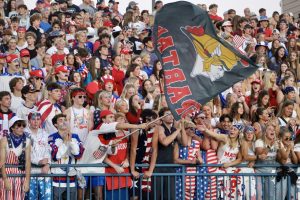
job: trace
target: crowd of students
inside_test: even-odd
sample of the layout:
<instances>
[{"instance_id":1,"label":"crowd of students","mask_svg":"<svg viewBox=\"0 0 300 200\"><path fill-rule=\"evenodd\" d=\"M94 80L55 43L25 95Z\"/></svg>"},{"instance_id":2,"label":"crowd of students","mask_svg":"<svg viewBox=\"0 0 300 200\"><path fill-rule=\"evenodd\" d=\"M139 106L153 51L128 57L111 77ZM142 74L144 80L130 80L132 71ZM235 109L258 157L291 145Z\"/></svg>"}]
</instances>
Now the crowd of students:
<instances>
[{"instance_id":1,"label":"crowd of students","mask_svg":"<svg viewBox=\"0 0 300 200\"><path fill-rule=\"evenodd\" d=\"M236 15L235 9L228 9L221 18L217 13L218 5L199 4L200 8L206 10L219 36L249 57L259 67L256 73L223 92L189 116L176 122L167 106L164 94L164 76L162 66L155 53L152 38L152 28L156 12L163 7L163 1L156 1L153 13L146 10L140 11L138 3L130 1L125 13L121 14L118 9L119 2L112 0L108 2L100 1L95 5L89 0L83 0L81 5L74 5L71 0L37 0L35 9L29 10L23 0L0 1L0 33L2 37L0 48L0 165L1 169L0 188L0 199L60 199L68 196L72 199L89 199L90 194L96 199L117 199L134 198L151 199L163 197L173 199L272 199L299 198L296 170L287 166L278 168L273 164L298 164L300 160L300 122L299 93L300 89L299 42L299 24L291 13L273 12L272 17L266 16L266 9L262 8L256 13L245 7L243 16ZM165 167L156 167L156 164L182 164L186 173L277 173L277 176L236 176L232 177L198 176L172 176L153 177L152 173L183 173L183 168ZM109 167L65 167L70 164L95 164L106 163ZM203 167L202 164L221 164L223 167ZM100 176L83 177L87 173L96 173ZM108 176L121 173L131 174L131 176ZM24 177L11 177L10 174L24 174ZM148 164L148 167L137 167L136 164ZM255 164L271 165L256 168ZM51 172L58 177L47 177ZM241 163L248 167L235 167ZM60 168L56 164L63 164Z\"/></svg>"}]
</instances>

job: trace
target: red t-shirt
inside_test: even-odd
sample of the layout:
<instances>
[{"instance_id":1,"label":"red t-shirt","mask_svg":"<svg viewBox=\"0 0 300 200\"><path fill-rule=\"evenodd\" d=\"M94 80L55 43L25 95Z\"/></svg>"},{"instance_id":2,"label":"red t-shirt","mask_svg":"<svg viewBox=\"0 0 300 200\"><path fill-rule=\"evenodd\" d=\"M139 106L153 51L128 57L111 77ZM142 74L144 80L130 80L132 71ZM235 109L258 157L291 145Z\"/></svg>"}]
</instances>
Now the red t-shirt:
<instances>
[{"instance_id":1,"label":"red t-shirt","mask_svg":"<svg viewBox=\"0 0 300 200\"><path fill-rule=\"evenodd\" d=\"M107 176L106 179L107 189L110 190L128 187L131 187L132 185L132 181L131 177L122 176L120 177L113 177ZM125 138L118 144L117 149L117 154L115 155L108 155L107 158L111 160L114 163L119 165L126 160L127 156L128 138ZM114 174L118 173L112 167L108 167L105 169L105 173L110 173ZM123 131L119 131L115 134L117 134L117 137L114 139L118 139L126 135L125 134ZM124 173L129 173L129 167L125 168L124 169Z\"/></svg>"},{"instance_id":2,"label":"red t-shirt","mask_svg":"<svg viewBox=\"0 0 300 200\"><path fill-rule=\"evenodd\" d=\"M127 121L132 124L139 124L140 122L140 116L142 111L140 108L137 113L137 115L133 115L132 113L128 112L126 115Z\"/></svg>"},{"instance_id":3,"label":"red t-shirt","mask_svg":"<svg viewBox=\"0 0 300 200\"><path fill-rule=\"evenodd\" d=\"M125 77L125 75L124 71L120 70L116 67L114 66L112 69L112 75L114 79L114 81L116 85L116 89L118 93L118 95L122 95L121 94L123 90L124 84L123 86L123 81Z\"/></svg>"},{"instance_id":4,"label":"red t-shirt","mask_svg":"<svg viewBox=\"0 0 300 200\"><path fill-rule=\"evenodd\" d=\"M51 56L52 62L53 67L57 62L61 62L62 65L64 62L65 54L58 54L56 53Z\"/></svg>"}]
</instances>

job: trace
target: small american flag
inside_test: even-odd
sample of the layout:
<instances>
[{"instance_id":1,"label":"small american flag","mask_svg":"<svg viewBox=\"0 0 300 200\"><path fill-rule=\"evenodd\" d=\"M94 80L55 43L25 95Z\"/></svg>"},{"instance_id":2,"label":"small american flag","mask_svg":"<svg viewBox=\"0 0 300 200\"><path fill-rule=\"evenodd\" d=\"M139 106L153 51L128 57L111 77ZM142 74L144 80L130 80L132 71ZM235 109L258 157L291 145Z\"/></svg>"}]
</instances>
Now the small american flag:
<instances>
[{"instance_id":1,"label":"small american flag","mask_svg":"<svg viewBox=\"0 0 300 200\"><path fill-rule=\"evenodd\" d=\"M100 159L105 155L107 151L107 147L103 146L100 146L97 150L93 152L93 155L95 159Z\"/></svg>"},{"instance_id":2,"label":"small american flag","mask_svg":"<svg viewBox=\"0 0 300 200\"><path fill-rule=\"evenodd\" d=\"M245 41L245 38L238 35L235 35L233 38L234 45L237 49L241 47Z\"/></svg>"}]
</instances>

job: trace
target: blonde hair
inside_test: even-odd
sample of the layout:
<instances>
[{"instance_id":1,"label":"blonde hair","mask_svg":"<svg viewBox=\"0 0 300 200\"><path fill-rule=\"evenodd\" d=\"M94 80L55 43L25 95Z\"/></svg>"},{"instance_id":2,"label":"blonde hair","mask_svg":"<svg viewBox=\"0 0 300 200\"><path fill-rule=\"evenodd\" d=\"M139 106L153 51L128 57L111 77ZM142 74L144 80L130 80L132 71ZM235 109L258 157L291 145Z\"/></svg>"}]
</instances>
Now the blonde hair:
<instances>
[{"instance_id":1,"label":"blonde hair","mask_svg":"<svg viewBox=\"0 0 300 200\"><path fill-rule=\"evenodd\" d=\"M94 96L94 104L95 108L99 108L101 109L103 107L101 98L106 95L111 96L111 95L108 91L102 90L103 91L99 90Z\"/></svg>"},{"instance_id":2,"label":"blonde hair","mask_svg":"<svg viewBox=\"0 0 300 200\"><path fill-rule=\"evenodd\" d=\"M124 100L129 89L132 88L135 90L135 89L134 85L130 83L126 83L126 84L123 89L122 94L121 92L120 98Z\"/></svg>"},{"instance_id":3,"label":"blonde hair","mask_svg":"<svg viewBox=\"0 0 300 200\"><path fill-rule=\"evenodd\" d=\"M272 87L274 83L271 83L270 80L271 75L274 74L276 75L276 72L274 71L268 71L266 72L265 73L263 79L264 86L264 90L267 90Z\"/></svg>"},{"instance_id":4,"label":"blonde hair","mask_svg":"<svg viewBox=\"0 0 300 200\"><path fill-rule=\"evenodd\" d=\"M123 103L125 102L127 105L127 103L124 99L120 98L115 102L115 109L118 113L120 111L118 111L122 104Z\"/></svg>"}]
</instances>

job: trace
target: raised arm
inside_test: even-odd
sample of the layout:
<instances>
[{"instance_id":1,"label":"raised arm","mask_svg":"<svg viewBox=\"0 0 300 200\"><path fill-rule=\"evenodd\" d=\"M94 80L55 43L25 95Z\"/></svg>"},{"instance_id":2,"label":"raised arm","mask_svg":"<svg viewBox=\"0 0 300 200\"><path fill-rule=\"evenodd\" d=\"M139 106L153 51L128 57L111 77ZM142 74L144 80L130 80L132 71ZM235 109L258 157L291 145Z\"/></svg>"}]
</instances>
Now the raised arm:
<instances>
[{"instance_id":1,"label":"raised arm","mask_svg":"<svg viewBox=\"0 0 300 200\"><path fill-rule=\"evenodd\" d=\"M180 135L181 129L178 129L170 135L168 136L165 135L164 130L162 126L159 126L155 128L158 129L154 131L158 131L158 140L162 145L167 146L173 142L176 138L179 133Z\"/></svg>"},{"instance_id":2,"label":"raised arm","mask_svg":"<svg viewBox=\"0 0 300 200\"><path fill-rule=\"evenodd\" d=\"M203 132L205 134L215 139L220 142L226 143L227 141L227 135L222 134L218 134L208 129L204 126L197 126L197 128L198 130Z\"/></svg>"}]
</instances>

